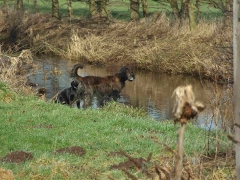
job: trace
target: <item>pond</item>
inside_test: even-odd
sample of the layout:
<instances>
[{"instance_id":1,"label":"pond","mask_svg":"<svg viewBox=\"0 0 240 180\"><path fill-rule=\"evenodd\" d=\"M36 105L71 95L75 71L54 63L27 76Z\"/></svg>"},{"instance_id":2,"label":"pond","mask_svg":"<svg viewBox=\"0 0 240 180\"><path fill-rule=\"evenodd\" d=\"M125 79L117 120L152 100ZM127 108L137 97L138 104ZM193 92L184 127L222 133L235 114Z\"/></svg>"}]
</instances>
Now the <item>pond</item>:
<instances>
[{"instance_id":1,"label":"pond","mask_svg":"<svg viewBox=\"0 0 240 180\"><path fill-rule=\"evenodd\" d=\"M177 76L173 76L165 74L151 72L147 72L138 70L134 70L136 78L133 82L127 81L125 87L123 88L119 102L136 107L144 109L151 117L157 120L168 120L173 118L172 114L173 102L172 94L176 87L183 85L192 84L196 99L201 101L208 106L193 122L198 126L206 128L214 128L213 117L217 114L213 114L212 105L217 101L214 98L214 89L218 91L225 100L230 98L225 86L214 86L213 83L206 81L202 81L193 77ZM47 91L46 97L49 101L56 93L65 88L70 87L71 80L69 74L74 64L79 62L66 60L59 58L42 58L37 60L42 68L37 72L29 77L31 82L36 83L41 87L45 87ZM101 67L86 65L79 73L79 75L84 76L88 75L101 76L112 75L116 73L120 70L121 66ZM61 74L55 74L51 72L55 68L60 69ZM98 106L96 100L93 99L92 107L97 108Z\"/></svg>"}]
</instances>

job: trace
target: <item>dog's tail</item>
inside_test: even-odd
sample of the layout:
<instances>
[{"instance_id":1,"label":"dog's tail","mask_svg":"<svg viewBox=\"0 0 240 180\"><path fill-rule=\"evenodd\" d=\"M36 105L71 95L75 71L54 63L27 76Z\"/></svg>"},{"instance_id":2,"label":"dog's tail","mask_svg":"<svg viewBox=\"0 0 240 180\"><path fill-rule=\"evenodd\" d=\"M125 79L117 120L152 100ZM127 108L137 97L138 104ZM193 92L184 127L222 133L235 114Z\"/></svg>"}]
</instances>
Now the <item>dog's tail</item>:
<instances>
[{"instance_id":1,"label":"dog's tail","mask_svg":"<svg viewBox=\"0 0 240 180\"><path fill-rule=\"evenodd\" d=\"M71 72L70 76L73 77L79 77L78 73L77 73L79 68L82 69L83 69L84 65L81 63L77 63L79 64L75 64L72 69Z\"/></svg>"}]
</instances>

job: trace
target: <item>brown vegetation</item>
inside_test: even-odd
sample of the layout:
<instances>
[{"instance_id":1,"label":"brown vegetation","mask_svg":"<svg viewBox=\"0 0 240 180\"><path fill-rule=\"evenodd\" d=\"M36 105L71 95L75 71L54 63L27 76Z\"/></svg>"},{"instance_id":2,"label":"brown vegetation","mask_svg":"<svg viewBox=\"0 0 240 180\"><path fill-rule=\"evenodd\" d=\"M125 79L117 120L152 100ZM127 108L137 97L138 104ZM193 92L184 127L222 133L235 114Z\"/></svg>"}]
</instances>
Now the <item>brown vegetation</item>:
<instances>
[{"instance_id":1,"label":"brown vegetation","mask_svg":"<svg viewBox=\"0 0 240 180\"><path fill-rule=\"evenodd\" d=\"M7 77L19 75L28 73L26 72L33 67L33 58L30 50L23 50L19 56L17 57L12 57L4 55L0 55L0 66L1 68L0 73L2 76L3 77L7 78Z\"/></svg>"},{"instance_id":2,"label":"brown vegetation","mask_svg":"<svg viewBox=\"0 0 240 180\"><path fill-rule=\"evenodd\" d=\"M0 175L1 179L6 180L4 179L10 180L14 180L14 176L12 171L11 170L3 169L5 168L0 168Z\"/></svg>"},{"instance_id":3,"label":"brown vegetation","mask_svg":"<svg viewBox=\"0 0 240 180\"><path fill-rule=\"evenodd\" d=\"M33 63L33 58L32 54L30 50L22 50L19 56L13 56L1 55L0 53L0 77L1 81L6 83L12 87L17 92L24 92L27 94L32 92L32 87L36 87L37 85L30 82L28 82L27 76L30 74L33 69L37 68L37 65Z\"/></svg>"},{"instance_id":4,"label":"brown vegetation","mask_svg":"<svg viewBox=\"0 0 240 180\"><path fill-rule=\"evenodd\" d=\"M115 154L119 156L123 156L127 158L127 160L111 166L110 169L117 169L123 171L129 179L133 180L137 180L139 174L143 175L144 179L165 180L176 179L174 172L172 171L175 167L174 166L174 156L176 156L175 151L167 145L161 143L157 140L154 142L165 146L165 149L161 149L161 153L165 153L167 152L171 154L168 156L162 156L160 155L159 159L155 161L151 159L151 154L149 154L147 158L140 157L136 158L123 151L115 152L113 153ZM225 166L225 170L229 171L229 175L234 179L237 177L234 171L235 164L234 163L234 155L221 154L223 156L219 156L217 160L214 160L214 157L207 156L196 157L193 159L185 155L184 154L183 168L181 174L181 179L195 180L198 179L226 179L225 175L222 172ZM110 175L108 179L114 179ZM215 165L218 164L218 166Z\"/></svg>"},{"instance_id":5,"label":"brown vegetation","mask_svg":"<svg viewBox=\"0 0 240 180\"><path fill-rule=\"evenodd\" d=\"M60 20L51 19L48 15L38 14L21 14L15 11L8 10L0 12L3 18L0 23L0 32L4 38L1 40L2 48L5 52L14 52L27 47L31 49L33 53L43 53L50 52L72 60L78 60L96 64L102 64L117 63L120 65L127 63L132 64L139 68L163 72L173 74L186 74L199 76L213 80L217 78L218 82L227 83L233 81L232 54L232 29L231 24L224 26L222 22L216 20L212 22L200 20L195 30L191 32L187 21L180 25L178 22L173 22L163 14L155 14L138 22L115 22L111 24L96 24L85 19L68 21L69 20Z\"/></svg>"},{"instance_id":6,"label":"brown vegetation","mask_svg":"<svg viewBox=\"0 0 240 180\"><path fill-rule=\"evenodd\" d=\"M197 114L205 109L205 105L198 101L196 101L195 96L192 89L192 85L189 85L185 86L179 86L174 90L173 95L174 97L175 95L175 103L173 111L174 115L176 119L175 121L179 121L183 124L187 122L187 120L193 119L193 118L197 116Z\"/></svg>"}]
</instances>

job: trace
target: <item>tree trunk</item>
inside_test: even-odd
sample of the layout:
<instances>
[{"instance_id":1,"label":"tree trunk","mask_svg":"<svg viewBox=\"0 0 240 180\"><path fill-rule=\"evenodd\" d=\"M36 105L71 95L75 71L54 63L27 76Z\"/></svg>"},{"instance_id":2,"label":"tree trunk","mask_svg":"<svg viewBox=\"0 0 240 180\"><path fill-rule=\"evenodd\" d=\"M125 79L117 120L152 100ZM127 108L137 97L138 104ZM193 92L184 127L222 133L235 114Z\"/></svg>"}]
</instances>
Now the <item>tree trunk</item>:
<instances>
[{"instance_id":1,"label":"tree trunk","mask_svg":"<svg viewBox=\"0 0 240 180\"><path fill-rule=\"evenodd\" d=\"M180 18L183 19L187 19L188 18L189 8L188 10L189 6L190 0L181 0L181 5Z\"/></svg>"},{"instance_id":2,"label":"tree trunk","mask_svg":"<svg viewBox=\"0 0 240 180\"><path fill-rule=\"evenodd\" d=\"M139 8L139 0L130 0L130 19L133 20L139 20L140 19Z\"/></svg>"},{"instance_id":3,"label":"tree trunk","mask_svg":"<svg viewBox=\"0 0 240 180\"><path fill-rule=\"evenodd\" d=\"M37 0L33 0L34 4L35 12L38 13L39 11L38 7Z\"/></svg>"},{"instance_id":4,"label":"tree trunk","mask_svg":"<svg viewBox=\"0 0 240 180\"><path fill-rule=\"evenodd\" d=\"M175 19L177 20L181 17L180 16L178 5L177 0L168 0L168 1L170 4L174 14Z\"/></svg>"},{"instance_id":5,"label":"tree trunk","mask_svg":"<svg viewBox=\"0 0 240 180\"><path fill-rule=\"evenodd\" d=\"M143 13L143 17L147 17L148 15L148 7L147 0L141 0Z\"/></svg>"},{"instance_id":6,"label":"tree trunk","mask_svg":"<svg viewBox=\"0 0 240 180\"><path fill-rule=\"evenodd\" d=\"M93 18L97 13L97 7L95 1L96 0L89 0L89 8L90 16Z\"/></svg>"},{"instance_id":7,"label":"tree trunk","mask_svg":"<svg viewBox=\"0 0 240 180\"><path fill-rule=\"evenodd\" d=\"M17 0L17 10L23 11L23 0Z\"/></svg>"},{"instance_id":8,"label":"tree trunk","mask_svg":"<svg viewBox=\"0 0 240 180\"><path fill-rule=\"evenodd\" d=\"M234 115L235 123L235 140L236 140L235 144L235 148L236 156L235 154L236 160L236 170L237 180L240 180L240 3L238 0L234 0L233 9L233 46L234 66L234 111L235 117Z\"/></svg>"},{"instance_id":9,"label":"tree trunk","mask_svg":"<svg viewBox=\"0 0 240 180\"><path fill-rule=\"evenodd\" d=\"M197 25L196 20L196 15L195 10L196 8L192 2L189 2L188 5L189 14L188 12L189 16L189 23L191 31L193 31L196 27L196 23Z\"/></svg>"},{"instance_id":10,"label":"tree trunk","mask_svg":"<svg viewBox=\"0 0 240 180\"><path fill-rule=\"evenodd\" d=\"M7 5L6 0L4 0L4 8L7 8Z\"/></svg>"},{"instance_id":11,"label":"tree trunk","mask_svg":"<svg viewBox=\"0 0 240 180\"><path fill-rule=\"evenodd\" d=\"M59 18L59 4L58 0L52 0L52 17L60 19Z\"/></svg>"},{"instance_id":12,"label":"tree trunk","mask_svg":"<svg viewBox=\"0 0 240 180\"><path fill-rule=\"evenodd\" d=\"M108 0L97 0L95 1L97 8L97 12L98 12L100 17L108 17L108 9L107 8Z\"/></svg>"},{"instance_id":13,"label":"tree trunk","mask_svg":"<svg viewBox=\"0 0 240 180\"><path fill-rule=\"evenodd\" d=\"M200 18L200 12L201 14L200 9L200 0L196 0L196 7L197 11L196 20L198 23L198 19Z\"/></svg>"},{"instance_id":14,"label":"tree trunk","mask_svg":"<svg viewBox=\"0 0 240 180\"><path fill-rule=\"evenodd\" d=\"M231 22L232 18L232 4L233 6L232 2L234 1L230 0L226 0L225 5L224 3L225 9L223 23L224 24L223 27L230 26L228 25L232 24L232 20Z\"/></svg>"},{"instance_id":15,"label":"tree trunk","mask_svg":"<svg viewBox=\"0 0 240 180\"><path fill-rule=\"evenodd\" d=\"M101 10L102 8L101 12L101 16L103 17L107 17L108 19L108 10L107 6L109 1L107 0L102 0Z\"/></svg>"},{"instance_id":16,"label":"tree trunk","mask_svg":"<svg viewBox=\"0 0 240 180\"><path fill-rule=\"evenodd\" d=\"M67 7L68 11L68 17L71 18L72 16L72 1L71 0L67 0L68 9Z\"/></svg>"}]
</instances>

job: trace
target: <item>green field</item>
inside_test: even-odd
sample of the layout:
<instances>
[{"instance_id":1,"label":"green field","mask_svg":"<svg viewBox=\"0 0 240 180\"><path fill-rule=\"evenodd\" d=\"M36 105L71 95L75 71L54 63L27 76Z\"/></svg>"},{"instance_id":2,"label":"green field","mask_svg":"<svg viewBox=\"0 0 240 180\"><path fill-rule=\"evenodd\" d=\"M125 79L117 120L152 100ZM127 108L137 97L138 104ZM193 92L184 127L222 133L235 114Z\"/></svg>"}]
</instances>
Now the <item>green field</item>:
<instances>
[{"instance_id":1,"label":"green field","mask_svg":"<svg viewBox=\"0 0 240 180\"><path fill-rule=\"evenodd\" d=\"M151 163L162 163L157 161L159 158L168 157L174 157L169 150L165 150L164 144L168 145L170 148L175 149L179 125L174 126L172 121L161 122L152 120L144 113L140 110L129 107L128 108L117 103L112 103L102 109L84 109L71 108L62 105L49 103L32 96L25 97L11 91L8 87L1 83L0 86L0 135L1 141L0 158L13 151L20 151L31 152L34 158L23 163L18 164L2 162L0 167L12 170L16 179L101 179L107 179L108 175L116 179L124 179L125 175L120 170L111 170L110 167L115 164L126 161L126 157L122 156L109 156L109 154L122 150L128 154L136 158L146 158L152 152L152 158ZM186 130L184 144L186 157L199 157L207 152L208 141L212 144L208 148L210 154L215 151L215 135L204 130L193 126L189 123ZM74 146L80 146L86 151L85 155L80 157L70 154L53 154L57 149L71 147ZM225 135L221 136L219 132L219 151L226 151L232 147L232 143L228 140ZM142 175L138 173L136 176L142 179Z\"/></svg>"}]
</instances>

